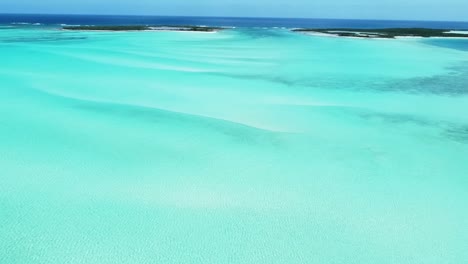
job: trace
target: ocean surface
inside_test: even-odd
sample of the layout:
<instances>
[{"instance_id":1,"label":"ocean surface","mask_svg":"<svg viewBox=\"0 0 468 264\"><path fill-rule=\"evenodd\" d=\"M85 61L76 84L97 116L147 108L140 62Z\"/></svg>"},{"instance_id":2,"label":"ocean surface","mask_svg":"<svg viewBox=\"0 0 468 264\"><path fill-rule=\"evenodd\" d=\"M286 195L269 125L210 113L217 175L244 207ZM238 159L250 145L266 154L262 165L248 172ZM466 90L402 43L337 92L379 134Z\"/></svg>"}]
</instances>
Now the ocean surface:
<instances>
[{"instance_id":1,"label":"ocean surface","mask_svg":"<svg viewBox=\"0 0 468 264\"><path fill-rule=\"evenodd\" d=\"M468 39L358 39L314 36L289 32L290 27L392 27L399 26L468 29L468 23L456 22L208 18L0 15L0 264L49 264L246 263L449 264L459 264L468 262ZM60 30L59 24L186 24L232 26L236 28L215 33L172 32L81 32Z\"/></svg>"}]
</instances>

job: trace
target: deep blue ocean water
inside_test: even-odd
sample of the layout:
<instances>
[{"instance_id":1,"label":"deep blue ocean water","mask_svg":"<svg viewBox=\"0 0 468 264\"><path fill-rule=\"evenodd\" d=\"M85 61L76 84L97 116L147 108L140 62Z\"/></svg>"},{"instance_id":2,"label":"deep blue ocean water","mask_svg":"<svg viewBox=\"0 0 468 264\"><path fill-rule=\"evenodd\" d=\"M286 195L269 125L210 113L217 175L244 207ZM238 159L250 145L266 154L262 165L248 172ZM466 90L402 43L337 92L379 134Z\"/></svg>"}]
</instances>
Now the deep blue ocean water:
<instances>
[{"instance_id":1,"label":"deep blue ocean water","mask_svg":"<svg viewBox=\"0 0 468 264\"><path fill-rule=\"evenodd\" d=\"M0 24L21 23L38 23L50 25L64 24L97 25L110 25L115 24L138 25L144 25L148 24L155 25L198 25L221 26L250 27L330 27L353 28L377 28L400 27L421 27L451 29L468 29L468 22L414 21L380 20L361 20L339 19L315 19L293 18L246 18L224 17L193 17L171 16L141 16L81 15L52 15L30 14L0 14Z\"/></svg>"}]
</instances>

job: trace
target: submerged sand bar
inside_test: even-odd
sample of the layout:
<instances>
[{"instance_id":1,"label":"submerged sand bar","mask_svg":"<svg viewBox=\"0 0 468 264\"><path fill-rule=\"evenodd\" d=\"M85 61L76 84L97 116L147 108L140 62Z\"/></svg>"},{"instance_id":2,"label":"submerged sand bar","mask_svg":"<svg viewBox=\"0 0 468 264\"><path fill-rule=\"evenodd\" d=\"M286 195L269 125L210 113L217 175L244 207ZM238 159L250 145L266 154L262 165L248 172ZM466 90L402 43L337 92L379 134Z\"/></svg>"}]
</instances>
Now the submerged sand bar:
<instances>
[{"instance_id":1,"label":"submerged sand bar","mask_svg":"<svg viewBox=\"0 0 468 264\"><path fill-rule=\"evenodd\" d=\"M455 37L459 38L461 37L468 38L468 34L463 31L453 31L449 29L441 29L419 28L394 28L372 29L363 29L341 28L301 28L291 30L295 32L310 33L318 33L330 35L334 36L347 37L370 38L386 38L409 37Z\"/></svg>"}]
</instances>

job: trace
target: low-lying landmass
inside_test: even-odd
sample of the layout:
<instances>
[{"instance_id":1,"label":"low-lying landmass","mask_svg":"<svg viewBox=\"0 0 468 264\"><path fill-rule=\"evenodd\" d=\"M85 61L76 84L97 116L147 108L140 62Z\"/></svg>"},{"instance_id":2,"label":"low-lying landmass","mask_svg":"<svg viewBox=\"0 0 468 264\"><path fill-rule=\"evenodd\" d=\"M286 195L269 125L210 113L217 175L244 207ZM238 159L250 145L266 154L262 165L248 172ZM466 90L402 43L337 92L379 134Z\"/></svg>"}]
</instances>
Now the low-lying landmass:
<instances>
[{"instance_id":1,"label":"low-lying landmass","mask_svg":"<svg viewBox=\"0 0 468 264\"><path fill-rule=\"evenodd\" d=\"M301 28L291 30L295 32L310 33L316 33L325 34L343 37L373 38L386 38L409 37L457 37L468 38L468 34L464 34L464 32L456 31L452 31L449 29L441 29L419 28L394 28L372 29L363 29L341 28Z\"/></svg>"},{"instance_id":2,"label":"low-lying landmass","mask_svg":"<svg viewBox=\"0 0 468 264\"><path fill-rule=\"evenodd\" d=\"M63 26L62 29L66 30L89 31L181 31L204 32L214 32L226 29L226 28L221 27L197 26L189 25L185 26L171 25L158 26L138 25L108 25L110 26L104 25L87 25L85 26Z\"/></svg>"}]
</instances>

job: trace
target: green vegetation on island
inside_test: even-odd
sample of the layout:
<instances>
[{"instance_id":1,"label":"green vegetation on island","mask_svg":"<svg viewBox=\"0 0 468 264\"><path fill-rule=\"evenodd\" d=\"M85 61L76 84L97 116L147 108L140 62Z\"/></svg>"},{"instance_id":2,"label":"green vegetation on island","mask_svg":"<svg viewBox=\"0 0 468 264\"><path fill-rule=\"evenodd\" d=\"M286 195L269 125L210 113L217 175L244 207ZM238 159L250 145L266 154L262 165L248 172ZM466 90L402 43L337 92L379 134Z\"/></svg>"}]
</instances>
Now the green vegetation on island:
<instances>
[{"instance_id":1,"label":"green vegetation on island","mask_svg":"<svg viewBox=\"0 0 468 264\"><path fill-rule=\"evenodd\" d=\"M143 25L98 25L100 26L92 25L86 26L65 26L61 29L68 30L93 31L184 31L207 32L213 32L226 29L227 28L217 27L199 26L185 25L181 26L175 25L151 26Z\"/></svg>"},{"instance_id":2,"label":"green vegetation on island","mask_svg":"<svg viewBox=\"0 0 468 264\"><path fill-rule=\"evenodd\" d=\"M468 34L453 33L448 29L441 29L419 28L394 28L372 29L364 29L342 28L302 28L300 29L293 29L292 31L296 32L311 33L319 33L345 37L373 38L385 38L408 37L461 37L468 38Z\"/></svg>"}]
</instances>

